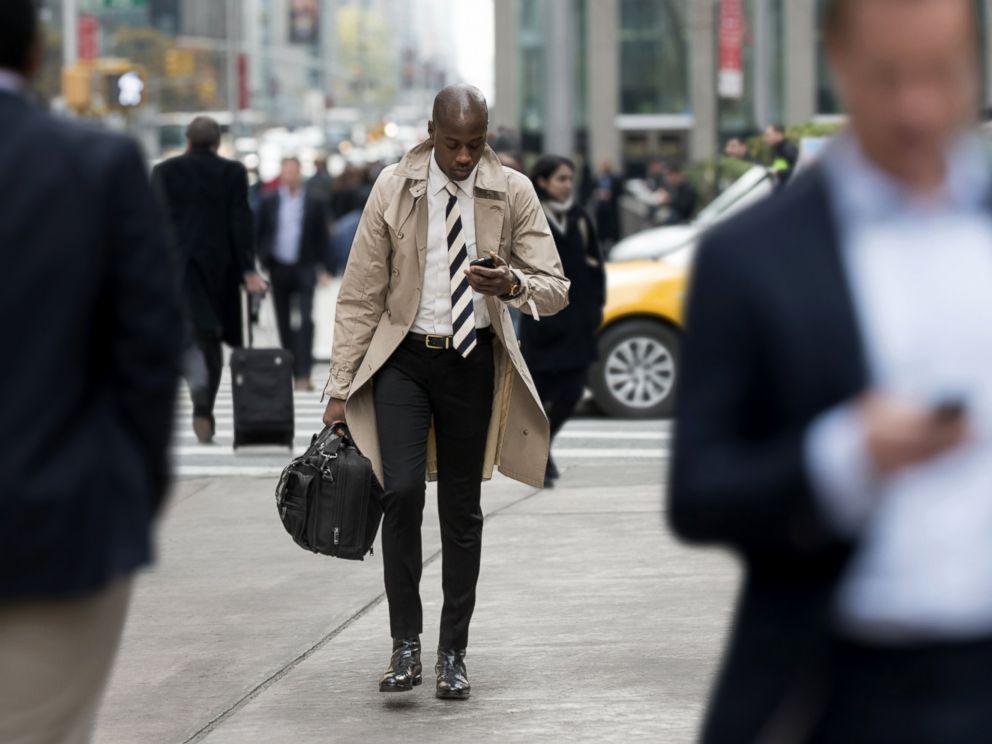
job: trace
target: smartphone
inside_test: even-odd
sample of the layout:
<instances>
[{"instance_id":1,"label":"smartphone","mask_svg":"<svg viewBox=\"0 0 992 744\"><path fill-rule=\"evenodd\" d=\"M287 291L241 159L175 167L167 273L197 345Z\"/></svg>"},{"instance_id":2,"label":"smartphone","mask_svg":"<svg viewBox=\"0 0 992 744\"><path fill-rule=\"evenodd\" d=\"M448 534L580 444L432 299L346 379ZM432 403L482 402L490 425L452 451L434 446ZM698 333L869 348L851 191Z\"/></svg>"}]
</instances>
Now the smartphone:
<instances>
[{"instance_id":1,"label":"smartphone","mask_svg":"<svg viewBox=\"0 0 992 744\"><path fill-rule=\"evenodd\" d=\"M967 410L967 406L963 397L957 396L950 396L940 399L932 408L932 414L934 418L941 422L952 422L957 420L966 414Z\"/></svg>"},{"instance_id":2,"label":"smartphone","mask_svg":"<svg viewBox=\"0 0 992 744\"><path fill-rule=\"evenodd\" d=\"M470 266L476 266L488 269L496 269L495 261L492 256L485 256L487 257L478 258L470 262Z\"/></svg>"}]
</instances>

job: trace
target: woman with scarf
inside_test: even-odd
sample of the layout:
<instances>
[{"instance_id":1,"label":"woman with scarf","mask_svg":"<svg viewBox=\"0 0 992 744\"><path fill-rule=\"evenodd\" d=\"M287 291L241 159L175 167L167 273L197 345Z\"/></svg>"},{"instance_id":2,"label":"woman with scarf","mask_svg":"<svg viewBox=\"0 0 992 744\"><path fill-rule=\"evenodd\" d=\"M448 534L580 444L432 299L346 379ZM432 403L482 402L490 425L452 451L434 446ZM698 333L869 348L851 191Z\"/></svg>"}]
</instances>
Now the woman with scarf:
<instances>
[{"instance_id":1,"label":"woman with scarf","mask_svg":"<svg viewBox=\"0 0 992 744\"><path fill-rule=\"evenodd\" d=\"M596 331L601 323L605 294L605 273L599 245L590 217L574 200L575 164L567 158L550 155L540 158L531 172L532 181L547 216L566 276L571 282L568 307L556 314L536 321L529 316L522 316L520 332L522 351L548 415L552 440L572 414L584 394L589 367L598 358ZM553 459L549 457L545 478L545 488L552 487L559 474Z\"/></svg>"}]
</instances>

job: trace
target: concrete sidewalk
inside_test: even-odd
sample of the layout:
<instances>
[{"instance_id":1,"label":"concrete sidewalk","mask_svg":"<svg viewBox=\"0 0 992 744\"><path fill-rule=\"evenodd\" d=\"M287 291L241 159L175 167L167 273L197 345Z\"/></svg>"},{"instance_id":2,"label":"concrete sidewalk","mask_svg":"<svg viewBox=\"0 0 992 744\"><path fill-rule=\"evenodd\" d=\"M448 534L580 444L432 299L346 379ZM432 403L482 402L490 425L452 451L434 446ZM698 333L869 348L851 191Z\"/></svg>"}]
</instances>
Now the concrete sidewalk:
<instances>
[{"instance_id":1,"label":"concrete sidewalk","mask_svg":"<svg viewBox=\"0 0 992 744\"><path fill-rule=\"evenodd\" d=\"M379 555L358 564L310 555L294 546L277 521L271 478L181 482L161 532L161 563L139 582L121 655L98 726L97 744L344 742L662 742L674 744L692 741L720 649L737 578L734 562L720 553L689 551L673 541L662 525L659 463L591 464L569 468L555 490L537 492L504 479L484 486L485 528L482 577L467 663L474 690L470 702L439 701L433 697L433 657L441 599L437 511L429 505L424 526L425 684L411 693L381 695L375 685L391 650Z\"/></svg>"}]
</instances>

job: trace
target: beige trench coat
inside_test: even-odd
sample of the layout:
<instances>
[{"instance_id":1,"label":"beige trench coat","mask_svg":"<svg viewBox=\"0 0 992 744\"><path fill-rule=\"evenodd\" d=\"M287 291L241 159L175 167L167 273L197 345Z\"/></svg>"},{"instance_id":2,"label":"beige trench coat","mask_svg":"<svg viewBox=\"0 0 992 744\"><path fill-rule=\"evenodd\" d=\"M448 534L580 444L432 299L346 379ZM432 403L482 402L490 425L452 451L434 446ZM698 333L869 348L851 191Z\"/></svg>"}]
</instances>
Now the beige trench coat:
<instances>
[{"instance_id":1,"label":"beige trench coat","mask_svg":"<svg viewBox=\"0 0 992 744\"><path fill-rule=\"evenodd\" d=\"M379 481L384 481L372 390L374 374L385 364L413 326L420 305L427 246L428 209L426 191L431 144L425 142L408 153L399 164L386 168L376 181L357 232L338 297L330 373L324 395L346 400L346 417L357 446L370 458ZM539 488L542 484L549 452L549 426L542 405L519 348L506 305L512 305L536 317L553 314L568 305L568 287L546 217L528 178L504 166L487 146L478 168L475 186L475 233L480 257L492 250L505 259L522 284L522 293L513 300L486 298L496 340L494 344L495 385L494 398L482 478L491 479L494 468L511 478ZM433 427L429 436L427 479L437 479L437 461Z\"/></svg>"}]
</instances>

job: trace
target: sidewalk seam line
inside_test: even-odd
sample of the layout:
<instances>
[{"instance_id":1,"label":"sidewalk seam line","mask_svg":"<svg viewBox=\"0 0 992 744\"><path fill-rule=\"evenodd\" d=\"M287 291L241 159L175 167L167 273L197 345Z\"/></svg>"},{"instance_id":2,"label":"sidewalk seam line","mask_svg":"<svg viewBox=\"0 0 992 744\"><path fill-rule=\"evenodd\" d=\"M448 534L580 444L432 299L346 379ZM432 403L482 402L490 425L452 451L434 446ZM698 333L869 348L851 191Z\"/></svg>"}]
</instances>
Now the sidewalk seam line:
<instances>
[{"instance_id":1,"label":"sidewalk seam line","mask_svg":"<svg viewBox=\"0 0 992 744\"><path fill-rule=\"evenodd\" d=\"M302 653L279 669L246 693L229 707L183 741L183 744L195 744L202 741L230 718L245 707L265 691L285 677L297 667L383 602L386 596L384 591ZM484 522L542 492L542 489L536 489L530 493L497 509L484 516ZM438 549L421 564L425 568L440 558L442 550Z\"/></svg>"}]
</instances>

